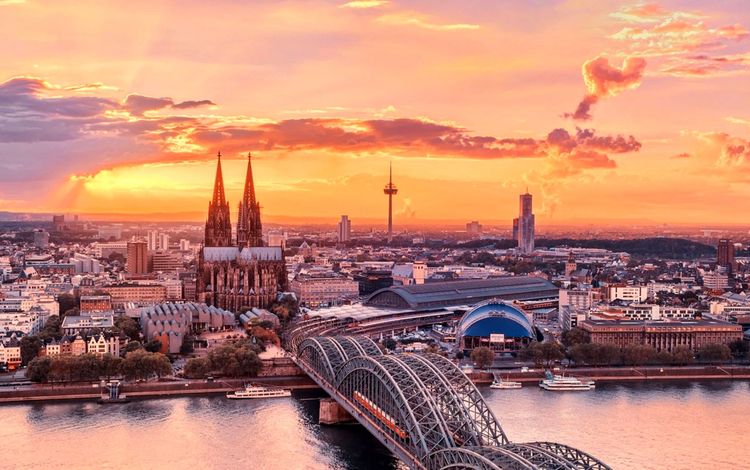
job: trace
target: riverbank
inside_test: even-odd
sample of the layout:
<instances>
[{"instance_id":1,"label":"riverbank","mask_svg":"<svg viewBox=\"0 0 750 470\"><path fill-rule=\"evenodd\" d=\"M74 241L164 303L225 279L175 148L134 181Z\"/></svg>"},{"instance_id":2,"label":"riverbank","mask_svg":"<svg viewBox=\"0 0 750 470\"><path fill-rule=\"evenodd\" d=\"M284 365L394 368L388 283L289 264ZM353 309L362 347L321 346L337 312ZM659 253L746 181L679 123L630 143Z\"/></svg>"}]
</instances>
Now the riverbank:
<instances>
[{"instance_id":1,"label":"riverbank","mask_svg":"<svg viewBox=\"0 0 750 470\"><path fill-rule=\"evenodd\" d=\"M122 384L121 393L129 397L160 397L211 394L222 394L242 388L248 382L271 385L294 390L312 390L320 388L312 380L305 376L279 376L275 377L259 377L251 379L218 379L212 382L203 381L171 381L135 383ZM39 384L14 388L7 390L0 389L0 404L64 400L77 400L100 399L102 390L97 382L93 384L80 384L58 385Z\"/></svg>"},{"instance_id":2,"label":"riverbank","mask_svg":"<svg viewBox=\"0 0 750 470\"><path fill-rule=\"evenodd\" d=\"M320 388L308 376L293 375L289 376L268 376L249 379L218 379L212 382L201 380L187 380L135 383L123 384L120 391L128 397L151 398L198 395L222 394L242 388L244 384L248 382L272 385L293 390L316 390ZM670 381L739 380L750 380L750 367L742 366L727 367L723 366L683 366L685 367L603 368L582 368L564 369L556 373L589 378L599 382ZM98 383L58 385L38 384L5 389L0 387L0 404L71 400L98 400L101 395L101 389ZM539 369L528 372L508 371L497 372L503 379L527 383L538 383L544 376L544 370ZM473 372L468 375L476 385L487 385L493 381L493 374L489 372Z\"/></svg>"},{"instance_id":3,"label":"riverbank","mask_svg":"<svg viewBox=\"0 0 750 470\"><path fill-rule=\"evenodd\" d=\"M744 366L696 366L662 367L650 367L631 368L621 367L593 368L565 368L553 373L589 378L599 382L642 381L652 381L675 380L680 381L703 380L750 380L750 367ZM505 379L527 383L540 381L544 376L544 369L537 369L529 372L511 371L513 372L499 371L495 373ZM469 375L473 382L477 384L490 384L493 380L493 374L489 372L474 372Z\"/></svg>"}]
</instances>

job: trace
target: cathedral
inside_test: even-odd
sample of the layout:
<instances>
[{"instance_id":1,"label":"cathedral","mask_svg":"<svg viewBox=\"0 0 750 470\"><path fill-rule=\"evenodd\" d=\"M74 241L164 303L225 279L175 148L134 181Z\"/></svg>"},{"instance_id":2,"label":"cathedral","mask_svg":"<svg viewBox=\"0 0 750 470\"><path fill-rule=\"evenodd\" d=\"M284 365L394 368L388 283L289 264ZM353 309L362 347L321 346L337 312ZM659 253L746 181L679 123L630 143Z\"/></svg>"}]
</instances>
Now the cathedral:
<instances>
[{"instance_id":1,"label":"cathedral","mask_svg":"<svg viewBox=\"0 0 750 470\"><path fill-rule=\"evenodd\" d=\"M197 278L197 290L198 300L209 305L236 312L243 307L253 307L268 308L274 301L278 292L285 290L287 286L287 277L282 247L263 247L260 205L255 196L251 157L248 153L247 173L242 200L239 204L236 238L232 237L232 227L230 219L229 205L225 195L220 153L219 153L212 201L209 202L204 245L200 251Z\"/></svg>"}]
</instances>

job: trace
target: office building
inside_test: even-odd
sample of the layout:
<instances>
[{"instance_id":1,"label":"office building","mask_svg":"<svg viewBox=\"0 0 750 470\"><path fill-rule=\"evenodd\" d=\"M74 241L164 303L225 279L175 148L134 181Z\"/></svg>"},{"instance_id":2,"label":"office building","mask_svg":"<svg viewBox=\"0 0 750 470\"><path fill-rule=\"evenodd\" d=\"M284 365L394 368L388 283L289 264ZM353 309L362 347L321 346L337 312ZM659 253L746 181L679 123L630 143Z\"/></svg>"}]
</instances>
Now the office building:
<instances>
[{"instance_id":1,"label":"office building","mask_svg":"<svg viewBox=\"0 0 750 470\"><path fill-rule=\"evenodd\" d=\"M33 233L33 239L35 248L44 249L49 246L49 233L44 230L35 230Z\"/></svg>"},{"instance_id":2,"label":"office building","mask_svg":"<svg viewBox=\"0 0 750 470\"><path fill-rule=\"evenodd\" d=\"M474 236L481 236L483 230L483 226L477 221L472 221L466 224L466 231L469 235Z\"/></svg>"},{"instance_id":3,"label":"office building","mask_svg":"<svg viewBox=\"0 0 750 470\"><path fill-rule=\"evenodd\" d=\"M580 323L579 327L590 333L591 343L609 344L621 347L632 345L648 345L660 351L672 351L677 347L687 347L693 351L710 344L727 344L743 338L742 326L714 320L706 321L678 321L666 322L593 320L589 319Z\"/></svg>"},{"instance_id":4,"label":"office building","mask_svg":"<svg viewBox=\"0 0 750 470\"><path fill-rule=\"evenodd\" d=\"M532 211L532 195L527 192L519 196L519 217L514 220L514 232L517 238L518 244L518 251L522 254L530 254L534 252L535 234L535 217Z\"/></svg>"},{"instance_id":5,"label":"office building","mask_svg":"<svg viewBox=\"0 0 750 470\"><path fill-rule=\"evenodd\" d=\"M148 273L148 251L146 242L138 241L127 243L127 257L126 270L129 275L140 275Z\"/></svg>"},{"instance_id":6,"label":"office building","mask_svg":"<svg viewBox=\"0 0 750 470\"><path fill-rule=\"evenodd\" d=\"M341 243L347 242L351 240L351 223L347 215L342 215L339 223L338 224L338 241Z\"/></svg>"},{"instance_id":7,"label":"office building","mask_svg":"<svg viewBox=\"0 0 750 470\"><path fill-rule=\"evenodd\" d=\"M717 250L717 266L724 267L730 273L735 273L737 269L737 266L735 258L735 248L731 240L726 239L722 239L718 241Z\"/></svg>"}]
</instances>

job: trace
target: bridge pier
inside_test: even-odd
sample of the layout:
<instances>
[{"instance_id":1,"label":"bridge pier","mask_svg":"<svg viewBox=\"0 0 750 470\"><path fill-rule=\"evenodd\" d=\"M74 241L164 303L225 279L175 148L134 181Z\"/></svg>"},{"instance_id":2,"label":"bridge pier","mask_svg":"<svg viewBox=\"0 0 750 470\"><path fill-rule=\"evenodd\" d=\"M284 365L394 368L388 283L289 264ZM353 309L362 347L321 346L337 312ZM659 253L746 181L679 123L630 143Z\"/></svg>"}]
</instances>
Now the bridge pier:
<instances>
[{"instance_id":1,"label":"bridge pier","mask_svg":"<svg viewBox=\"0 0 750 470\"><path fill-rule=\"evenodd\" d=\"M354 418L340 405L333 399L329 398L321 398L319 401L319 424L324 424L329 425L353 422Z\"/></svg>"}]
</instances>

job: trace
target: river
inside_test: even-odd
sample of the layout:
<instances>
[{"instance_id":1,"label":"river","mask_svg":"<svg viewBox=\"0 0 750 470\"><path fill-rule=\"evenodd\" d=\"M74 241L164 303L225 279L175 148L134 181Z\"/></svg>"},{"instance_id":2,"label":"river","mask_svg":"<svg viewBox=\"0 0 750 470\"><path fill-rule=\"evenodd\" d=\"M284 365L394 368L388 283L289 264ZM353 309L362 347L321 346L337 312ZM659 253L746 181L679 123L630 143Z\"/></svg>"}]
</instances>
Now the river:
<instances>
[{"instance_id":1,"label":"river","mask_svg":"<svg viewBox=\"0 0 750 470\"><path fill-rule=\"evenodd\" d=\"M129 404L104 406L89 402L68 402L0 406L0 438L3 468L33 469L44 468L110 469L173 468L228 469L232 468L283 469L374 469L403 467L359 425L323 426L316 425L317 401L300 395L292 399L231 401L219 396L135 400ZM746 445L750 431L750 386L749 382L713 382L598 384L593 392L545 392L530 384L519 390L481 390L512 441L550 440L573 445L598 457L616 469L711 469L750 468L750 453Z\"/></svg>"}]
</instances>

